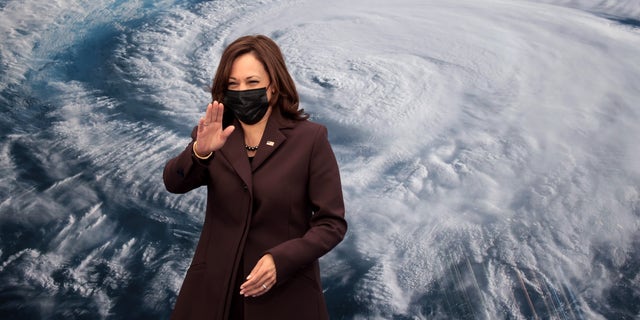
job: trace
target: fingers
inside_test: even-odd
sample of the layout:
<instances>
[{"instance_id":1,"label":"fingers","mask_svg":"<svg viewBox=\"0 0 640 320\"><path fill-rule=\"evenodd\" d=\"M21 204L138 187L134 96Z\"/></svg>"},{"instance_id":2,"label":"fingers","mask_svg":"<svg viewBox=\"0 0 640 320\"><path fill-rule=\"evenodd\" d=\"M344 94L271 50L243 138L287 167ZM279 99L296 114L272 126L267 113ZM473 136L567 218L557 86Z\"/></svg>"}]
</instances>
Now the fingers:
<instances>
[{"instance_id":1,"label":"fingers","mask_svg":"<svg viewBox=\"0 0 640 320\"><path fill-rule=\"evenodd\" d=\"M216 101L211 102L213 103L208 104L204 118L205 122L204 120L205 125L208 125L217 122L221 123L223 118L224 108L223 104Z\"/></svg>"},{"instance_id":2,"label":"fingers","mask_svg":"<svg viewBox=\"0 0 640 320\"><path fill-rule=\"evenodd\" d=\"M208 125L206 122L205 117L201 117L198 122L197 136L200 136L204 131Z\"/></svg>"},{"instance_id":3,"label":"fingers","mask_svg":"<svg viewBox=\"0 0 640 320\"><path fill-rule=\"evenodd\" d=\"M213 104L213 121L222 122L224 110L224 108L223 104L216 101L214 101Z\"/></svg>"},{"instance_id":4,"label":"fingers","mask_svg":"<svg viewBox=\"0 0 640 320\"><path fill-rule=\"evenodd\" d=\"M245 282L240 286L240 294L246 297L256 297L264 294L276 284L276 271L272 256L268 254L261 258L253 269Z\"/></svg>"},{"instance_id":5,"label":"fingers","mask_svg":"<svg viewBox=\"0 0 640 320\"><path fill-rule=\"evenodd\" d=\"M222 135L225 140L229 137L234 130L235 128L235 126L231 125L224 129Z\"/></svg>"},{"instance_id":6,"label":"fingers","mask_svg":"<svg viewBox=\"0 0 640 320\"><path fill-rule=\"evenodd\" d=\"M218 101L214 101L208 105L207 110L206 118L210 123L217 122L221 123L223 118L224 107L222 103L219 103Z\"/></svg>"},{"instance_id":7,"label":"fingers","mask_svg":"<svg viewBox=\"0 0 640 320\"><path fill-rule=\"evenodd\" d=\"M247 281L241 285L241 289L240 293L246 297L256 297L261 295L267 291L272 285L270 280L266 273L260 267L256 266L252 272L247 278Z\"/></svg>"},{"instance_id":8,"label":"fingers","mask_svg":"<svg viewBox=\"0 0 640 320\"><path fill-rule=\"evenodd\" d=\"M218 103L215 101L211 103L210 102L207 106L207 112L204 116L207 121L209 124L213 123L215 119L214 119L216 111L215 110L215 105Z\"/></svg>"}]
</instances>

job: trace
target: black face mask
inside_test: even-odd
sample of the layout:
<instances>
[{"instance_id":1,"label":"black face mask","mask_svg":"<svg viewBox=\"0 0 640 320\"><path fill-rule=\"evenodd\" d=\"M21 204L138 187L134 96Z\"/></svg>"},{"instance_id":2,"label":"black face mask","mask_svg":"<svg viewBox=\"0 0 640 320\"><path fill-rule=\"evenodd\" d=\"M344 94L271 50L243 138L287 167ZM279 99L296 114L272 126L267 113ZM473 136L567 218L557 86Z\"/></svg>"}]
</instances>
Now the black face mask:
<instances>
[{"instance_id":1,"label":"black face mask","mask_svg":"<svg viewBox=\"0 0 640 320\"><path fill-rule=\"evenodd\" d=\"M266 93L267 93L266 88L259 89L255 89L241 91L227 90L224 93L223 103L224 107L232 111L235 116L243 123L251 125L257 123L263 118L267 111L269 104Z\"/></svg>"}]
</instances>

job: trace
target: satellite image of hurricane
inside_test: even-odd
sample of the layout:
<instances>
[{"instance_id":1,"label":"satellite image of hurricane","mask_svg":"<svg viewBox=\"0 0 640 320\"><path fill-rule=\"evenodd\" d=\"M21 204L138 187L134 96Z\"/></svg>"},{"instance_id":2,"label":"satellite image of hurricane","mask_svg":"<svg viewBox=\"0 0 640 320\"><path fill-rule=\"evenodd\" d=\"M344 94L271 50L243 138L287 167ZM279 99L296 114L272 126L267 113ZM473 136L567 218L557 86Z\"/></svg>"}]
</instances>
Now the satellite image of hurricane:
<instances>
[{"instance_id":1,"label":"satellite image of hurricane","mask_svg":"<svg viewBox=\"0 0 640 320\"><path fill-rule=\"evenodd\" d=\"M343 242L320 260L324 292L331 319L640 319L640 0L325 0L197 1L161 0L0 0L0 319L168 319L192 257L204 220L206 193L205 187L180 196L167 192L162 181L163 166L189 143L191 131L210 101L209 88L223 49L233 40L247 34L266 34L280 45L304 107L314 121L325 125L340 167L349 230Z\"/></svg>"}]
</instances>

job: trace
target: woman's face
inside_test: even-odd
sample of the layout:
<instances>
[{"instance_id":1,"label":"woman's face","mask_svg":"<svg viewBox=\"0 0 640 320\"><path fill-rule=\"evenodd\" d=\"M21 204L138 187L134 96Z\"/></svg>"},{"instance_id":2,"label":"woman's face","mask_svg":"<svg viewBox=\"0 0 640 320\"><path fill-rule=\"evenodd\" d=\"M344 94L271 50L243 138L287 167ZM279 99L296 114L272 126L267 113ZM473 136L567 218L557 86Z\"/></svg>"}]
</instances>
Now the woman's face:
<instances>
[{"instance_id":1,"label":"woman's face","mask_svg":"<svg viewBox=\"0 0 640 320\"><path fill-rule=\"evenodd\" d=\"M228 85L227 89L237 91L241 91L253 89L267 88L267 97L270 102L271 98L271 90L269 90L269 77L262 63L251 53L247 53L236 58L233 63L228 81Z\"/></svg>"}]
</instances>

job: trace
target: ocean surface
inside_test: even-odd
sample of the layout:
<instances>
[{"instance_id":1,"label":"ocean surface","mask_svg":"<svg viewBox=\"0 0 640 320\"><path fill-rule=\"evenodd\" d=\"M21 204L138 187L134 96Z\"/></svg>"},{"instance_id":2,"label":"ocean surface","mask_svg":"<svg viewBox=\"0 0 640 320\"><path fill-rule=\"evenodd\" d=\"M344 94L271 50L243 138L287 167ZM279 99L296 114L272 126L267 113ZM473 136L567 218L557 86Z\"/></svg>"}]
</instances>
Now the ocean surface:
<instances>
[{"instance_id":1,"label":"ocean surface","mask_svg":"<svg viewBox=\"0 0 640 320\"><path fill-rule=\"evenodd\" d=\"M242 34L266 34L280 45L301 95L302 107L327 128L340 165L350 230L342 244L321 260L324 288L331 319L640 319L640 2L636 0L475 0L234 1L0 0L0 319L167 319L194 251L204 217L205 189L178 196L165 191L162 181L163 165L189 142L189 134L211 99L207 91L224 47Z\"/></svg>"}]
</instances>

